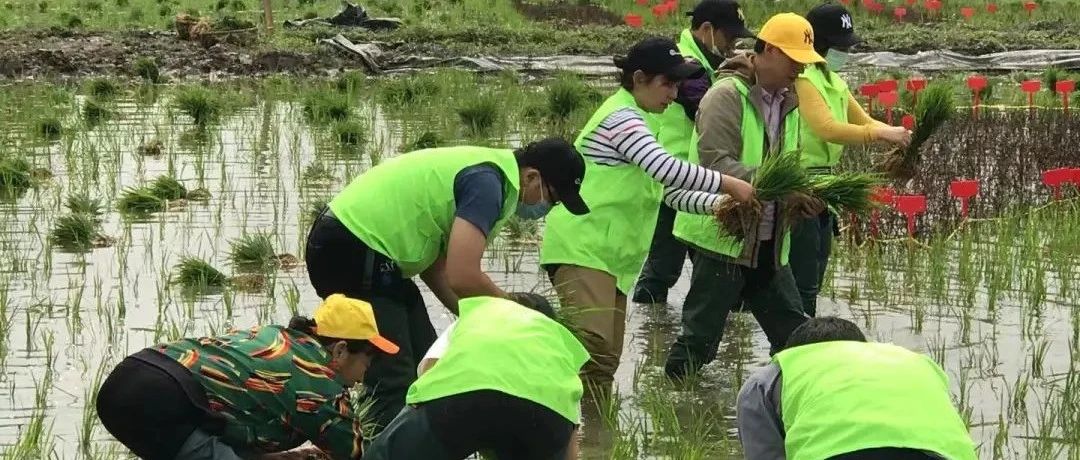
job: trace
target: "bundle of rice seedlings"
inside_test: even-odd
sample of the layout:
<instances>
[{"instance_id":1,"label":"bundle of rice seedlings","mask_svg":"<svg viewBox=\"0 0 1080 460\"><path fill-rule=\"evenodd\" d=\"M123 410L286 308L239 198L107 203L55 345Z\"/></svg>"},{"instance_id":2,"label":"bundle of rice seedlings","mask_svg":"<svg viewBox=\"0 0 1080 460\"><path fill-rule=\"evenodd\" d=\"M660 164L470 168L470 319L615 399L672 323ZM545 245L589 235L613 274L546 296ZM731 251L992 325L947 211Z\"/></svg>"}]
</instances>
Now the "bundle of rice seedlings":
<instances>
[{"instance_id":1,"label":"bundle of rice seedlings","mask_svg":"<svg viewBox=\"0 0 1080 460\"><path fill-rule=\"evenodd\" d=\"M74 214L82 214L91 217L95 222L100 221L100 218L103 214L103 206L100 198L93 197L86 193L76 193L68 196L65 203L70 212Z\"/></svg>"},{"instance_id":2,"label":"bundle of rice seedlings","mask_svg":"<svg viewBox=\"0 0 1080 460\"><path fill-rule=\"evenodd\" d=\"M209 90L203 87L196 86L181 89L175 98L174 103L177 109L183 112L192 118L194 124L200 127L204 127L217 118L221 114L223 102Z\"/></svg>"},{"instance_id":3,"label":"bundle of rice seedlings","mask_svg":"<svg viewBox=\"0 0 1080 460\"><path fill-rule=\"evenodd\" d=\"M117 202L117 209L123 213L130 214L145 214L167 210L167 201L159 197L147 186L141 187L129 187L124 190Z\"/></svg>"},{"instance_id":4,"label":"bundle of rice seedlings","mask_svg":"<svg viewBox=\"0 0 1080 460\"><path fill-rule=\"evenodd\" d=\"M419 75L412 77L386 80L379 86L378 97L383 104L396 105L406 105L421 101L439 94L442 90L436 76Z\"/></svg>"},{"instance_id":5,"label":"bundle of rice seedlings","mask_svg":"<svg viewBox=\"0 0 1080 460\"><path fill-rule=\"evenodd\" d=\"M552 82L547 88L547 107L550 114L557 119L566 119L572 112L585 105L589 89L587 85L578 78L570 75L563 75Z\"/></svg>"},{"instance_id":6,"label":"bundle of rice seedlings","mask_svg":"<svg viewBox=\"0 0 1080 460\"><path fill-rule=\"evenodd\" d=\"M0 187L8 189L25 189L30 187L33 183L31 172L32 168L31 164L26 159L19 157L11 157L0 159Z\"/></svg>"},{"instance_id":7,"label":"bundle of rice seedlings","mask_svg":"<svg viewBox=\"0 0 1080 460\"><path fill-rule=\"evenodd\" d=\"M172 281L188 289L197 289L211 287L223 287L228 281L228 277L220 271L204 260L193 257L184 257L174 268L173 277Z\"/></svg>"},{"instance_id":8,"label":"bundle of rice seedlings","mask_svg":"<svg viewBox=\"0 0 1080 460\"><path fill-rule=\"evenodd\" d=\"M365 128L360 122L354 121L338 121L333 126L334 138L340 143L344 145L358 145L362 143L365 135Z\"/></svg>"},{"instance_id":9,"label":"bundle of rice seedlings","mask_svg":"<svg viewBox=\"0 0 1080 460\"><path fill-rule=\"evenodd\" d=\"M69 250L82 251L98 246L106 246L108 240L98 231L98 223L91 215L76 213L62 216L58 218L49 235L49 240L53 244Z\"/></svg>"},{"instance_id":10,"label":"bundle of rice seedlings","mask_svg":"<svg viewBox=\"0 0 1080 460\"><path fill-rule=\"evenodd\" d=\"M420 135L417 139L407 144L404 151L408 152L425 149L438 147L445 143L438 134L434 132L426 131Z\"/></svg>"},{"instance_id":11,"label":"bundle of rice seedlings","mask_svg":"<svg viewBox=\"0 0 1080 460\"><path fill-rule=\"evenodd\" d=\"M489 97L477 97L469 100L457 109L457 113L462 122L472 134L484 133L494 125L500 112L499 111L500 102L493 98Z\"/></svg>"},{"instance_id":12,"label":"bundle of rice seedlings","mask_svg":"<svg viewBox=\"0 0 1080 460\"><path fill-rule=\"evenodd\" d=\"M813 195L823 201L825 205L837 212L851 213L860 216L867 216L876 205L872 198L873 189L883 184L882 178L876 174L850 172L832 175L811 176L811 188Z\"/></svg>"},{"instance_id":13,"label":"bundle of rice seedlings","mask_svg":"<svg viewBox=\"0 0 1080 460\"><path fill-rule=\"evenodd\" d=\"M956 113L952 88L944 84L934 84L929 86L921 93L914 113L916 124L912 134L912 140L909 146L905 148L897 148L888 154L880 168L892 179L903 182L910 180L915 174L915 169L920 161L920 148L943 124Z\"/></svg>"},{"instance_id":14,"label":"bundle of rice seedlings","mask_svg":"<svg viewBox=\"0 0 1080 460\"><path fill-rule=\"evenodd\" d=\"M134 73L148 83L159 83L162 81L159 67L156 60L152 57L143 57L138 59L134 65Z\"/></svg>"},{"instance_id":15,"label":"bundle of rice seedlings","mask_svg":"<svg viewBox=\"0 0 1080 460\"><path fill-rule=\"evenodd\" d=\"M337 89L342 92L351 93L363 87L364 85L365 76L361 72L355 71L349 71L342 74L338 79L336 83Z\"/></svg>"},{"instance_id":16,"label":"bundle of rice seedlings","mask_svg":"<svg viewBox=\"0 0 1080 460\"><path fill-rule=\"evenodd\" d=\"M105 104L95 99L91 98L86 101L83 108L83 115L88 125L93 126L108 118L111 114L111 110L107 108Z\"/></svg>"},{"instance_id":17,"label":"bundle of rice seedlings","mask_svg":"<svg viewBox=\"0 0 1080 460\"><path fill-rule=\"evenodd\" d=\"M110 98L116 95L120 92L120 86L111 80L103 78L96 78L87 83L87 91L90 95L101 98Z\"/></svg>"},{"instance_id":18,"label":"bundle of rice seedlings","mask_svg":"<svg viewBox=\"0 0 1080 460\"><path fill-rule=\"evenodd\" d=\"M155 196L163 200L167 200L172 201L186 198L188 194L186 187L179 181L167 175L161 175L150 184L149 189Z\"/></svg>"},{"instance_id":19,"label":"bundle of rice seedlings","mask_svg":"<svg viewBox=\"0 0 1080 460\"><path fill-rule=\"evenodd\" d=\"M45 117L37 121L35 131L42 137L48 139L54 139L60 136L62 129L61 121L57 118L53 117Z\"/></svg>"},{"instance_id":20,"label":"bundle of rice seedlings","mask_svg":"<svg viewBox=\"0 0 1080 460\"><path fill-rule=\"evenodd\" d=\"M324 91L317 91L308 95L305 101L303 110L308 119L315 122L340 121L346 120L349 116L351 112L349 102L347 98L343 98L339 95Z\"/></svg>"},{"instance_id":21,"label":"bundle of rice seedlings","mask_svg":"<svg viewBox=\"0 0 1080 460\"><path fill-rule=\"evenodd\" d=\"M309 222L314 222L328 207L329 199L323 198L316 198L307 202L304 208Z\"/></svg>"},{"instance_id":22,"label":"bundle of rice seedlings","mask_svg":"<svg viewBox=\"0 0 1080 460\"><path fill-rule=\"evenodd\" d=\"M763 216L764 208L763 203L771 201L781 203L785 215L815 207L817 202L811 194L810 188L811 184L810 177L800 163L798 151L768 157L757 170L751 182L755 190L755 199L745 204L732 199L721 200L713 212L719 224L728 234L741 239L756 229Z\"/></svg>"},{"instance_id":23,"label":"bundle of rice seedlings","mask_svg":"<svg viewBox=\"0 0 1080 460\"><path fill-rule=\"evenodd\" d=\"M139 154L146 156L157 156L163 154L164 143L160 140L155 138L148 141L139 147L138 150Z\"/></svg>"},{"instance_id":24,"label":"bundle of rice seedlings","mask_svg":"<svg viewBox=\"0 0 1080 460\"><path fill-rule=\"evenodd\" d=\"M251 233L230 241L230 251L229 256L234 266L243 271L252 271L257 272L268 271L277 265L277 260L270 237L263 233Z\"/></svg>"}]
</instances>

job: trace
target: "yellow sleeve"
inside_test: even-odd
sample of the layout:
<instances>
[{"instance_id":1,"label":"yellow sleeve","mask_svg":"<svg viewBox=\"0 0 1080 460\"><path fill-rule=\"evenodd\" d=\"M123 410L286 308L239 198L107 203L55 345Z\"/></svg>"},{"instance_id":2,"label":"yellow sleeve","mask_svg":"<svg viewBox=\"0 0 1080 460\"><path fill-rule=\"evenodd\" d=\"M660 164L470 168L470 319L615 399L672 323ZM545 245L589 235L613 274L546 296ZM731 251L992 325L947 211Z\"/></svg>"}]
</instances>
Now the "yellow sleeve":
<instances>
[{"instance_id":1,"label":"yellow sleeve","mask_svg":"<svg viewBox=\"0 0 1080 460\"><path fill-rule=\"evenodd\" d=\"M889 125L874 119L867 114L863 109L860 103L855 99L853 94L849 93L849 97L847 105L848 117L848 122L852 124L865 126L868 125L879 127L888 127Z\"/></svg>"},{"instance_id":2,"label":"yellow sleeve","mask_svg":"<svg viewBox=\"0 0 1080 460\"><path fill-rule=\"evenodd\" d=\"M873 124L856 122L852 120L847 123L842 123L834 119L824 99L808 80L804 78L800 78L795 81L795 86L799 102L798 108L800 116L814 134L824 141L837 144L849 145L869 143L873 141ZM850 99L848 104L849 118L851 117L852 104ZM870 118L863 113L864 120Z\"/></svg>"}]
</instances>

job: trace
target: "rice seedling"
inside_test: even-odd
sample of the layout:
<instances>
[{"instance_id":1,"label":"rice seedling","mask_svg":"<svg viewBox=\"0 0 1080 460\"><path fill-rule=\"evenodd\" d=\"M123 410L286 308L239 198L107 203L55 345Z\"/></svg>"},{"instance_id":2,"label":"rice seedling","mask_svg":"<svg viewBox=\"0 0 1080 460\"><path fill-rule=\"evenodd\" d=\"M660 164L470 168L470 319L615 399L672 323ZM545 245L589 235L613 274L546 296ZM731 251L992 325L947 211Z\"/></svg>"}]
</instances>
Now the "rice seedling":
<instances>
[{"instance_id":1,"label":"rice seedling","mask_svg":"<svg viewBox=\"0 0 1080 460\"><path fill-rule=\"evenodd\" d=\"M457 108L457 113L461 121L471 134L482 134L487 132L496 122L500 115L500 111L499 107L501 103L493 97L482 96L470 99Z\"/></svg>"},{"instance_id":2,"label":"rice seedling","mask_svg":"<svg viewBox=\"0 0 1080 460\"><path fill-rule=\"evenodd\" d=\"M810 193L811 182L808 174L802 166L797 151L768 157L755 172L752 182L756 199L748 203L741 203L730 199L719 201L714 214L720 226L737 239L741 239L754 230L763 216L765 202L778 202L786 216L793 216L797 213L807 216L818 215L824 208L824 204Z\"/></svg>"},{"instance_id":3,"label":"rice seedling","mask_svg":"<svg viewBox=\"0 0 1080 460\"><path fill-rule=\"evenodd\" d=\"M36 123L36 127L35 131L42 137L46 139L55 139L59 137L62 132L62 125L60 119L53 117L46 117L39 119Z\"/></svg>"},{"instance_id":4,"label":"rice seedling","mask_svg":"<svg viewBox=\"0 0 1080 460\"><path fill-rule=\"evenodd\" d=\"M69 211L74 214L83 214L89 216L97 222L103 214L103 207L102 200L87 193L76 193L68 196L65 203Z\"/></svg>"},{"instance_id":5,"label":"rice seedling","mask_svg":"<svg viewBox=\"0 0 1080 460\"><path fill-rule=\"evenodd\" d=\"M341 144L354 146L362 143L365 135L366 129L360 122L354 121L338 121L333 126L334 138Z\"/></svg>"},{"instance_id":6,"label":"rice seedling","mask_svg":"<svg viewBox=\"0 0 1080 460\"><path fill-rule=\"evenodd\" d=\"M1063 69L1059 67L1049 67L1043 71L1041 78L1043 85L1043 89L1048 92L1053 93L1057 90L1055 88L1058 81L1068 79L1068 73Z\"/></svg>"},{"instance_id":7,"label":"rice seedling","mask_svg":"<svg viewBox=\"0 0 1080 460\"><path fill-rule=\"evenodd\" d=\"M147 83L157 84L162 82L159 66L155 58L151 57L142 57L136 61L133 67L133 73Z\"/></svg>"},{"instance_id":8,"label":"rice seedling","mask_svg":"<svg viewBox=\"0 0 1080 460\"><path fill-rule=\"evenodd\" d=\"M186 198L188 194L186 187L182 183L168 175L161 175L154 180L149 186L150 192L155 196L163 200L173 201Z\"/></svg>"},{"instance_id":9,"label":"rice seedling","mask_svg":"<svg viewBox=\"0 0 1080 460\"><path fill-rule=\"evenodd\" d=\"M123 190L120 197L117 201L117 207L120 212L126 214L140 216L155 212L165 211L167 208L167 204L166 200L157 196L151 188L145 186L139 187L130 187Z\"/></svg>"},{"instance_id":10,"label":"rice seedling","mask_svg":"<svg viewBox=\"0 0 1080 460\"><path fill-rule=\"evenodd\" d=\"M247 233L242 236L230 241L229 258L236 269L251 272L265 272L273 269L278 263L271 240L268 234L262 233Z\"/></svg>"},{"instance_id":11,"label":"rice seedling","mask_svg":"<svg viewBox=\"0 0 1080 460\"><path fill-rule=\"evenodd\" d=\"M312 122L344 121L351 115L351 108L348 100L337 95L323 91L317 91L308 95L304 104L304 113Z\"/></svg>"},{"instance_id":12,"label":"rice seedling","mask_svg":"<svg viewBox=\"0 0 1080 460\"><path fill-rule=\"evenodd\" d=\"M425 131L416 139L406 144L403 151L408 152L425 149L438 147L444 145L445 142L437 133L429 131Z\"/></svg>"},{"instance_id":13,"label":"rice seedling","mask_svg":"<svg viewBox=\"0 0 1080 460\"><path fill-rule=\"evenodd\" d=\"M872 199L873 189L883 183L879 176L871 174L848 172L834 175L824 175L812 176L810 186L814 196L821 199L829 207L838 212L854 214L858 216L866 216L876 206Z\"/></svg>"},{"instance_id":14,"label":"rice seedling","mask_svg":"<svg viewBox=\"0 0 1080 460\"><path fill-rule=\"evenodd\" d=\"M106 99L114 97L120 93L120 86L113 81L105 78L96 78L89 81L86 86L87 93L95 97Z\"/></svg>"},{"instance_id":15,"label":"rice seedling","mask_svg":"<svg viewBox=\"0 0 1080 460\"><path fill-rule=\"evenodd\" d=\"M353 93L364 86L366 78L361 72L355 71L348 71L339 76L336 82L336 86L339 91L347 93Z\"/></svg>"},{"instance_id":16,"label":"rice seedling","mask_svg":"<svg viewBox=\"0 0 1080 460\"><path fill-rule=\"evenodd\" d=\"M904 183L914 177L916 168L920 161L920 150L924 143L948 120L953 116L956 110L953 98L953 89L943 84L931 84L920 95L914 114L916 121L916 125L913 131L911 143L905 148L897 148L888 154L881 168L889 177Z\"/></svg>"},{"instance_id":17,"label":"rice seedling","mask_svg":"<svg viewBox=\"0 0 1080 460\"><path fill-rule=\"evenodd\" d=\"M85 214L68 214L58 218L49 235L49 241L55 245L71 251L85 251L95 247L103 247L110 244L109 239L100 233L98 223L92 216Z\"/></svg>"},{"instance_id":18,"label":"rice seedling","mask_svg":"<svg viewBox=\"0 0 1080 460\"><path fill-rule=\"evenodd\" d=\"M321 182L334 180L335 174L333 170L323 162L314 162L303 169L302 178L306 182Z\"/></svg>"},{"instance_id":19,"label":"rice seedling","mask_svg":"<svg viewBox=\"0 0 1080 460\"><path fill-rule=\"evenodd\" d=\"M508 240L514 243L521 244L538 243L539 225L539 221L522 219L516 216L511 216L507 221L503 229L503 233Z\"/></svg>"},{"instance_id":20,"label":"rice seedling","mask_svg":"<svg viewBox=\"0 0 1080 460\"><path fill-rule=\"evenodd\" d=\"M442 89L436 77L422 75L409 78L402 78L386 80L380 85L378 95L381 102L390 105L407 105L426 100L439 94Z\"/></svg>"},{"instance_id":21,"label":"rice seedling","mask_svg":"<svg viewBox=\"0 0 1080 460\"><path fill-rule=\"evenodd\" d=\"M219 117L222 111L222 101L212 92L206 88L199 86L192 86L179 90L174 100L175 107L189 116L197 127L205 127Z\"/></svg>"},{"instance_id":22,"label":"rice seedling","mask_svg":"<svg viewBox=\"0 0 1080 460\"><path fill-rule=\"evenodd\" d=\"M33 185L32 170L32 166L25 158L19 157L9 157L0 159L0 188L14 190L27 189Z\"/></svg>"},{"instance_id":23,"label":"rice seedling","mask_svg":"<svg viewBox=\"0 0 1080 460\"><path fill-rule=\"evenodd\" d=\"M200 292L210 288L223 288L228 281L228 277L209 263L201 259L195 257L185 256L173 269L172 283L180 285L186 289Z\"/></svg>"},{"instance_id":24,"label":"rice seedling","mask_svg":"<svg viewBox=\"0 0 1080 460\"><path fill-rule=\"evenodd\" d=\"M94 126L110 117L112 111L108 108L102 102L92 98L89 98L85 103L83 107L83 113L84 119L89 126Z\"/></svg>"},{"instance_id":25,"label":"rice seedling","mask_svg":"<svg viewBox=\"0 0 1080 460\"><path fill-rule=\"evenodd\" d=\"M307 217L309 222L314 222L327 208L328 210L329 199L323 198L316 198L307 202L304 207L304 213Z\"/></svg>"},{"instance_id":26,"label":"rice seedling","mask_svg":"<svg viewBox=\"0 0 1080 460\"><path fill-rule=\"evenodd\" d=\"M571 113L583 107L589 98L590 88L577 77L569 75L562 75L550 83L547 87L547 108L549 113L555 118L559 120L564 120L569 117Z\"/></svg>"}]
</instances>

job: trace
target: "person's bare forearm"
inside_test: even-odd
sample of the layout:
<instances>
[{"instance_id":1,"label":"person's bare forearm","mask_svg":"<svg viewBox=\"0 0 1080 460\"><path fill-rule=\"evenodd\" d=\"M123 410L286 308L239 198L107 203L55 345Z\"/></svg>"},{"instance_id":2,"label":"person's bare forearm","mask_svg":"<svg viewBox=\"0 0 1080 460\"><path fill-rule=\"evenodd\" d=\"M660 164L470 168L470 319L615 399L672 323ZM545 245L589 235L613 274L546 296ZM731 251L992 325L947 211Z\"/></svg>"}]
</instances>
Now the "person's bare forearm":
<instances>
[{"instance_id":1,"label":"person's bare forearm","mask_svg":"<svg viewBox=\"0 0 1080 460\"><path fill-rule=\"evenodd\" d=\"M483 272L477 272L473 273L459 273L449 277L449 284L453 292L460 298L483 296L506 298L507 296L506 292L501 289Z\"/></svg>"},{"instance_id":2,"label":"person's bare forearm","mask_svg":"<svg viewBox=\"0 0 1080 460\"><path fill-rule=\"evenodd\" d=\"M454 315L458 315L458 302L459 298L450 286L446 275L444 258L440 258L434 265L427 270L421 273L420 277L440 302Z\"/></svg>"}]
</instances>

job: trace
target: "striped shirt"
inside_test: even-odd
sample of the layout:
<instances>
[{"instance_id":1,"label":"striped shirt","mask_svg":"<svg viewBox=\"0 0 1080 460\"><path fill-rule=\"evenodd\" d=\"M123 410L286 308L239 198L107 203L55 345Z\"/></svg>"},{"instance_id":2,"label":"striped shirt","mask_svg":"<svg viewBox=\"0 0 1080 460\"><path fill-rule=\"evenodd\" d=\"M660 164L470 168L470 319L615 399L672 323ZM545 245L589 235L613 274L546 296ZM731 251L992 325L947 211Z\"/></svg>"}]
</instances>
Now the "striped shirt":
<instances>
[{"instance_id":1,"label":"striped shirt","mask_svg":"<svg viewBox=\"0 0 1080 460\"><path fill-rule=\"evenodd\" d=\"M672 156L662 147L647 126L643 117L633 109L625 108L611 114L591 133L586 136L583 143L583 155L598 164L613 166L623 164L634 164L641 168L651 177L665 186L664 202L673 209L698 214L711 214L714 206L721 197L717 195L721 189L722 175L715 171L683 161Z\"/></svg>"}]
</instances>

